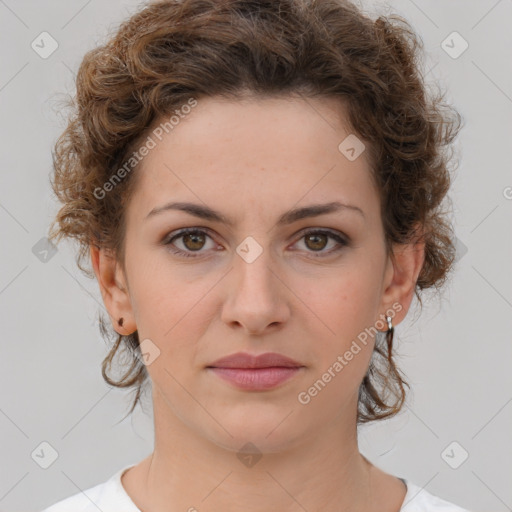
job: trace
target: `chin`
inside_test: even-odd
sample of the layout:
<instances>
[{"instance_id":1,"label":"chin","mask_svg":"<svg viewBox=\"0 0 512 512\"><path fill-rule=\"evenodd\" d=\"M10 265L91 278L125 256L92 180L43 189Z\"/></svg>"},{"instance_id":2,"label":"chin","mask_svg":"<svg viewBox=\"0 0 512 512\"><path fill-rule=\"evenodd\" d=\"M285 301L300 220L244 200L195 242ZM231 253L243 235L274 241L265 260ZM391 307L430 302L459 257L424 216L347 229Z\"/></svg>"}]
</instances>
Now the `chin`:
<instances>
[{"instance_id":1,"label":"chin","mask_svg":"<svg viewBox=\"0 0 512 512\"><path fill-rule=\"evenodd\" d=\"M210 423L208 432L203 431L203 435L212 442L225 449L238 453L242 451L251 451L265 453L276 453L281 452L291 447L307 436L305 422L297 421L296 412L285 418L294 408L273 407L270 411L268 402L265 407L252 406L243 411L230 410L230 414L212 414L217 418L222 418L221 426L216 423Z\"/></svg>"}]
</instances>

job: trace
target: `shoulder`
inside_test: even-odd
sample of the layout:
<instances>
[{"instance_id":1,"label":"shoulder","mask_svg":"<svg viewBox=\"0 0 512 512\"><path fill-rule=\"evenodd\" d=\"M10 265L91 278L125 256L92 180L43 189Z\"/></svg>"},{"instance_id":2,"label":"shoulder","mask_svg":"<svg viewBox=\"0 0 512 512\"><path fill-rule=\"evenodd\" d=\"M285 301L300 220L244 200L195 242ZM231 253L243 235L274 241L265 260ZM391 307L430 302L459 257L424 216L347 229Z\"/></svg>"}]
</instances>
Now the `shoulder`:
<instances>
[{"instance_id":1,"label":"shoulder","mask_svg":"<svg viewBox=\"0 0 512 512\"><path fill-rule=\"evenodd\" d=\"M408 480L404 480L408 489L403 503L400 512L472 512L466 509L432 494L412 482Z\"/></svg>"},{"instance_id":2,"label":"shoulder","mask_svg":"<svg viewBox=\"0 0 512 512\"><path fill-rule=\"evenodd\" d=\"M106 481L63 499L53 504L40 512L98 512L99 509L103 512L118 512L122 509L125 512L140 512L135 506L124 490L121 483L121 476L126 470L132 466L130 465L119 470Z\"/></svg>"},{"instance_id":3,"label":"shoulder","mask_svg":"<svg viewBox=\"0 0 512 512\"><path fill-rule=\"evenodd\" d=\"M97 507L100 506L100 497L106 493L105 488L109 485L105 482L63 499L44 509L42 512L88 512L93 509L97 511Z\"/></svg>"}]
</instances>

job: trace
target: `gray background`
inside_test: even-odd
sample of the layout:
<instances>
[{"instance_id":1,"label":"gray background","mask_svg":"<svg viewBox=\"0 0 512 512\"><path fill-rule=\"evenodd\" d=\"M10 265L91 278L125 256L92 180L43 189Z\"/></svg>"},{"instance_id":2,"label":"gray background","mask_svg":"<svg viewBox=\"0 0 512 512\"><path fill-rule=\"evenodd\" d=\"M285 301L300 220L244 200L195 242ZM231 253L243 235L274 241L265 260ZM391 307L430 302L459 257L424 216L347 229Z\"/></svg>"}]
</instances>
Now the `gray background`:
<instances>
[{"instance_id":1,"label":"gray background","mask_svg":"<svg viewBox=\"0 0 512 512\"><path fill-rule=\"evenodd\" d=\"M2 157L0 196L1 251L0 306L3 330L0 363L0 510L33 511L101 482L123 466L139 461L151 452L153 440L150 405L145 414L138 408L132 417L120 422L133 396L104 384L99 370L106 348L97 328L97 311L103 307L96 282L86 279L75 266L72 246L65 241L45 264L36 253L57 208L50 194L51 147L65 126L58 105L63 93L73 93L73 77L85 52L101 42L108 30L137 9L137 0L42 1L0 0L0 96ZM512 97L512 0L363 2L368 13L392 11L402 15L411 23L426 44L425 73L450 91L447 97L462 114L466 123L456 147L460 161L451 193L459 246L459 261L454 277L441 299L426 304L421 316L414 310L398 328L400 364L413 388L407 406L397 419L360 429L360 447L363 453L384 470L409 479L430 492L474 510L512 511L512 383L510 334L512 330L512 237L512 176L510 164ZM59 45L53 54L44 60L30 46L43 30L49 32ZM440 45L455 30L470 44L467 50L454 60ZM46 440L59 454L54 463L44 470L31 455ZM470 455L456 470L449 466L460 464L464 450Z\"/></svg>"}]
</instances>

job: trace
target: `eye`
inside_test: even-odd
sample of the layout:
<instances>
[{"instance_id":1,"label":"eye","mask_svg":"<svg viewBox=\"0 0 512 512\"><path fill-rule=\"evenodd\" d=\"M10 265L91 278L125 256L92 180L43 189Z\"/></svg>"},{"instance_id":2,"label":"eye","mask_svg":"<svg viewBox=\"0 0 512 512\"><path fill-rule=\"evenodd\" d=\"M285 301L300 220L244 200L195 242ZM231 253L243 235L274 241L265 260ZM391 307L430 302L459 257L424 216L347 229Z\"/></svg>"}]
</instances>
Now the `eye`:
<instances>
[{"instance_id":1,"label":"eye","mask_svg":"<svg viewBox=\"0 0 512 512\"><path fill-rule=\"evenodd\" d=\"M200 256L201 251L205 246L206 240L209 239L213 241L206 231L196 228L187 228L182 230L181 230L173 236L165 241L164 244L170 246L171 252L186 257L196 257ZM179 240L183 248L177 248L174 244L175 240ZM197 255L192 253L199 253Z\"/></svg>"},{"instance_id":2,"label":"eye","mask_svg":"<svg viewBox=\"0 0 512 512\"><path fill-rule=\"evenodd\" d=\"M206 230L198 228L184 228L176 233L165 241L164 245L168 245L172 253L185 257L200 257L202 252L203 253L208 251L200 251L205 248L208 238L213 244L213 240ZM299 241L305 240L306 252L319 254L313 254L314 257L323 257L339 251L344 247L349 245L348 239L337 232L325 230L310 230L302 233ZM329 240L335 241L333 249L325 251L324 250L329 244ZM212 245L209 249L215 248L215 244Z\"/></svg>"},{"instance_id":3,"label":"eye","mask_svg":"<svg viewBox=\"0 0 512 512\"><path fill-rule=\"evenodd\" d=\"M303 232L300 241L304 240L304 244L308 250L307 252L319 253L318 255L314 254L314 257L323 257L339 251L344 247L349 245L348 240L339 233L326 230L310 230L306 232ZM335 241L333 249L325 251L323 250L329 245L329 240Z\"/></svg>"}]
</instances>

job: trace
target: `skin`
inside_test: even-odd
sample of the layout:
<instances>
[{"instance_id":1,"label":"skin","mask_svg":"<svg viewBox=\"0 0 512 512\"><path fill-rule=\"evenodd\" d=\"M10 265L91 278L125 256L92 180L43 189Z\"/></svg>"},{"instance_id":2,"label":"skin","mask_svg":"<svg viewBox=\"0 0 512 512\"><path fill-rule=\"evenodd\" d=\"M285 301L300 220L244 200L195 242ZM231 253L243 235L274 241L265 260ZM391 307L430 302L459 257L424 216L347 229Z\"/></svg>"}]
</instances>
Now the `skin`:
<instances>
[{"instance_id":1,"label":"skin","mask_svg":"<svg viewBox=\"0 0 512 512\"><path fill-rule=\"evenodd\" d=\"M424 257L424 244L394 246L395 261L386 255L379 196L371 178L366 151L351 162L337 147L350 134L344 105L331 98L307 99L291 97L231 101L219 98L204 98L141 162L136 190L127 207L125 272L114 256L91 245L91 259L105 304L117 332L127 335L137 330L140 340L149 339L161 352L147 367L152 383L155 431L155 451L121 477L125 490L142 512L242 510L252 512L313 510L398 512L407 492L403 483L367 461L358 451L356 425L358 389L368 367L375 340L371 336L366 346L305 406L297 400L348 348L361 332L374 325L384 332L388 327L377 321L391 309L394 327L407 315ZM218 358L240 351L254 353L279 352L306 366L291 379L268 391L242 391L204 368ZM281 214L295 207L338 201L359 207L364 215L350 209L303 219L279 228L275 223ZM149 211L172 200L206 205L233 220L232 227L172 209L146 219ZM165 241L183 227L209 228L203 239L175 238L174 247L200 256L188 258L173 254ZM250 264L235 251L248 235L256 240L263 252ZM349 237L349 245L341 246L332 238L304 236L303 229L329 229ZM263 457L249 468L236 455L250 441ZM393 303L401 305L401 311L392 310Z\"/></svg>"}]
</instances>

